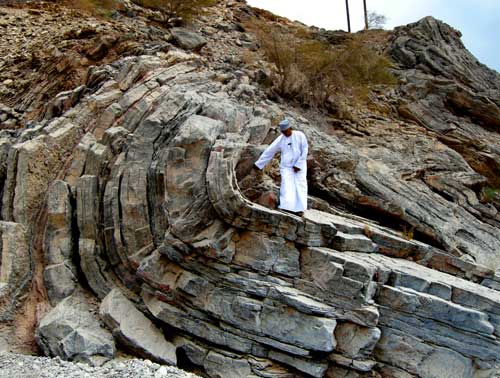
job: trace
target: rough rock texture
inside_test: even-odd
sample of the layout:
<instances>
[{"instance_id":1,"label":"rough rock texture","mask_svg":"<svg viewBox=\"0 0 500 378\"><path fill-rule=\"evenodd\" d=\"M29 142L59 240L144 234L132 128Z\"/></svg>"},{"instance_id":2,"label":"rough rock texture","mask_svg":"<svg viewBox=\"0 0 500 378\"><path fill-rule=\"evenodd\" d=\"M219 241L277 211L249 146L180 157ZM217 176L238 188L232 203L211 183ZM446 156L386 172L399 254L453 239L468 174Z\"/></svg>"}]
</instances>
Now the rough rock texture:
<instances>
[{"instance_id":1,"label":"rough rock texture","mask_svg":"<svg viewBox=\"0 0 500 378\"><path fill-rule=\"evenodd\" d=\"M91 367L85 364L65 361L57 358L38 357L7 353L0 355L0 378L25 378L29 377L58 378L80 378L84 377L107 378L115 378L119 377L128 378L142 377L143 378L193 378L198 377L193 374L187 373L174 367L166 366L161 366L148 360L137 360L139 359L111 361L99 367Z\"/></svg>"},{"instance_id":2,"label":"rough rock texture","mask_svg":"<svg viewBox=\"0 0 500 378\"><path fill-rule=\"evenodd\" d=\"M161 331L148 319L118 290L114 289L103 300L100 307L100 316L103 321L112 332L114 336L118 338L122 344L136 352L152 359L160 363L176 365L175 347L170 342L166 341Z\"/></svg>"},{"instance_id":3,"label":"rough rock texture","mask_svg":"<svg viewBox=\"0 0 500 378\"><path fill-rule=\"evenodd\" d=\"M399 89L402 98L397 106L401 115L416 122L435 134L437 139L449 148L449 158L441 158L441 162L433 161L421 172L422 180L427 187L446 201L458 204L460 208L443 217L447 222L446 227L440 226L438 221L429 217L428 227L437 230L438 239L450 250L456 249L460 253L470 255L478 262L486 264L489 259L498 260L498 230L500 219L497 207L479 202L473 193L486 182L493 188L500 187L500 145L498 135L500 123L500 77L497 72L479 63L475 57L466 50L460 39L460 32L430 16L420 22L396 29L390 52L403 69L398 73L405 82ZM438 165L446 163L448 169L444 172L438 172ZM411 216L423 219L416 209L412 209ZM434 210L426 206L428 211Z\"/></svg>"},{"instance_id":4,"label":"rough rock texture","mask_svg":"<svg viewBox=\"0 0 500 378\"><path fill-rule=\"evenodd\" d=\"M77 287L78 279L76 269L72 260L75 248L72 232L72 221L73 217L72 198L68 185L63 181L56 181L50 186L47 202L47 210L48 216L45 234L44 256L46 261L46 266L44 272L44 281L48 296L53 305L72 294Z\"/></svg>"},{"instance_id":5,"label":"rough rock texture","mask_svg":"<svg viewBox=\"0 0 500 378\"><path fill-rule=\"evenodd\" d=\"M25 228L21 225L16 223L0 221L0 226L0 321L11 320L16 309L19 305L20 296L25 294L31 275L29 247Z\"/></svg>"},{"instance_id":6,"label":"rough rock texture","mask_svg":"<svg viewBox=\"0 0 500 378\"><path fill-rule=\"evenodd\" d=\"M50 311L41 321L36 334L38 344L46 356L58 356L66 360L89 362L96 362L105 361L114 356L115 350L115 346L113 338L109 332L100 327L96 316L91 314L88 306L84 298L77 294L68 297L62 301Z\"/></svg>"},{"instance_id":7,"label":"rough rock texture","mask_svg":"<svg viewBox=\"0 0 500 378\"><path fill-rule=\"evenodd\" d=\"M499 207L480 198L485 185L495 185L494 177L470 163L468 154L444 141L442 130L400 119L395 113L379 117L365 110L359 112L359 131L356 135L335 131L296 110L265 98L251 71L235 62L253 40L238 24L238 14L252 11L242 2L224 1L200 20L198 31L208 42L198 54L170 47L153 53L127 56L88 69L83 84L53 97L30 128L0 133L0 155L9 161L0 164L2 224L25 238L2 235L2 273L16 285L33 271L26 263L14 269L3 256L18 253L39 268L52 310L42 317L37 330L37 343L45 354L97 363L102 358L112 358L115 352L113 339L95 317L94 307L83 300L80 285L102 302L100 315L118 343L141 355L196 370L210 377L448 377L465 378L495 377L500 370L500 275L493 270L500 265ZM498 75L473 62L469 62L485 79L468 87L472 95L457 99L463 70L436 65L425 53L467 57L452 29L431 18L395 31L388 50L401 65L397 70L403 83L377 99L395 105L405 117L404 102L412 109L432 109L432 117L452 115L449 104L460 100L462 105L488 93L481 116L453 112L454 121L475 134L484 137L484 152L498 165L495 92ZM277 135L274 126L283 115L307 134L310 144L310 208L302 218L267 206L276 189L276 165L260 176L249 169L265 145ZM408 100L417 82L426 88L433 101L442 101L443 108L435 108L428 98ZM443 83L442 75L451 83L448 101L442 89L434 92L428 82ZM414 232L414 239L399 231L401 224ZM426 65L435 64L437 70L424 73ZM34 290L42 290L34 280Z\"/></svg>"},{"instance_id":8,"label":"rough rock texture","mask_svg":"<svg viewBox=\"0 0 500 378\"><path fill-rule=\"evenodd\" d=\"M171 31L174 42L180 47L186 50L192 50L197 51L207 44L207 40L195 32L184 28L173 28Z\"/></svg>"}]
</instances>

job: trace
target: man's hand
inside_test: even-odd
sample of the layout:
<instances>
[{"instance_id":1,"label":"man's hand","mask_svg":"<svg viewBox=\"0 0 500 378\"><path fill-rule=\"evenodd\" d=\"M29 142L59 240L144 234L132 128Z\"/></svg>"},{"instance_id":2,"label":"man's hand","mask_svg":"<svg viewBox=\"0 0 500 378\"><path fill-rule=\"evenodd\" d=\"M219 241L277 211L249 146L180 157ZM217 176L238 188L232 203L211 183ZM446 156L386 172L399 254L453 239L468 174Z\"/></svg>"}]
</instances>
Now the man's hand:
<instances>
[{"instance_id":1,"label":"man's hand","mask_svg":"<svg viewBox=\"0 0 500 378\"><path fill-rule=\"evenodd\" d=\"M295 173L299 172L300 170L300 168L294 166L293 169Z\"/></svg>"},{"instance_id":2,"label":"man's hand","mask_svg":"<svg viewBox=\"0 0 500 378\"><path fill-rule=\"evenodd\" d=\"M260 181L263 175L263 171L258 167L254 164L253 163L250 173L251 177L252 175L256 180Z\"/></svg>"}]
</instances>

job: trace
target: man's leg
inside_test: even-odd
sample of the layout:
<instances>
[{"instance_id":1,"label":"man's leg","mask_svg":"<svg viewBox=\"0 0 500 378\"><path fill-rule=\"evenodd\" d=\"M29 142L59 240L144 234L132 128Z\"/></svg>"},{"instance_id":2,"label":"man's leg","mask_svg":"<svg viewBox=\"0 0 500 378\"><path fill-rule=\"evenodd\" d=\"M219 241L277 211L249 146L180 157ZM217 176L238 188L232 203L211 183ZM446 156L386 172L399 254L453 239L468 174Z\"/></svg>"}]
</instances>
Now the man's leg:
<instances>
[{"instance_id":1,"label":"man's leg","mask_svg":"<svg viewBox=\"0 0 500 378\"><path fill-rule=\"evenodd\" d=\"M280 171L281 176L280 195L280 201L279 208L284 211L293 212L295 209L294 205L295 205L296 196L294 174L293 169L289 168L282 168Z\"/></svg>"},{"instance_id":2,"label":"man's leg","mask_svg":"<svg viewBox=\"0 0 500 378\"><path fill-rule=\"evenodd\" d=\"M296 205L295 209L297 210L297 215L302 216L304 215L304 211L307 210L307 198L308 194L307 179L307 173L302 171L296 173L295 179L296 201Z\"/></svg>"}]
</instances>

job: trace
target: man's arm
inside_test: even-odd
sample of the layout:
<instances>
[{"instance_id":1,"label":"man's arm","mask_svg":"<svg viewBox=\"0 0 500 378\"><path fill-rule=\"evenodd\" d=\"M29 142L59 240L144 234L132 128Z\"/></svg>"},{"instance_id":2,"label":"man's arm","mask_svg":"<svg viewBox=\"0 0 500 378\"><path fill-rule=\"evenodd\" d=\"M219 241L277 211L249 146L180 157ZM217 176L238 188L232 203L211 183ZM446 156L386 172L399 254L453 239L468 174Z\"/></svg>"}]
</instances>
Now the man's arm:
<instances>
[{"instance_id":1,"label":"man's arm","mask_svg":"<svg viewBox=\"0 0 500 378\"><path fill-rule=\"evenodd\" d=\"M300 152L301 150L301 152L297 160L294 165L294 171L297 172L305 168L307 163L308 148L308 144L307 139L304 134L301 139Z\"/></svg>"},{"instance_id":2,"label":"man's arm","mask_svg":"<svg viewBox=\"0 0 500 378\"><path fill-rule=\"evenodd\" d=\"M263 169L265 165L269 162L280 149L280 143L282 136L280 135L279 137L274 140L272 144L268 146L264 152L260 155L259 159L255 162L254 166L261 170Z\"/></svg>"}]
</instances>

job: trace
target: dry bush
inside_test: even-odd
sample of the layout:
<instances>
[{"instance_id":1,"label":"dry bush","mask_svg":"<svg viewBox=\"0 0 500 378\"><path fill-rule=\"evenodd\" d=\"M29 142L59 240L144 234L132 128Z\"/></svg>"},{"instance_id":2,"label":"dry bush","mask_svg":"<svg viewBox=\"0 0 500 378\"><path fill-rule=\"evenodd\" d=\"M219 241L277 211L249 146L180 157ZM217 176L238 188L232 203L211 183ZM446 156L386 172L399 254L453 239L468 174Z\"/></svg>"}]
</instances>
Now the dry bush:
<instances>
[{"instance_id":1,"label":"dry bush","mask_svg":"<svg viewBox=\"0 0 500 378\"><path fill-rule=\"evenodd\" d=\"M282 21L286 22L286 18L277 15L267 10L260 8L258 8L254 7L253 10L255 15L260 18L271 22Z\"/></svg>"},{"instance_id":2,"label":"dry bush","mask_svg":"<svg viewBox=\"0 0 500 378\"><path fill-rule=\"evenodd\" d=\"M158 11L162 14L164 23L170 23L171 20L181 20L184 22L192 21L195 17L203 13L204 8L216 4L218 0L131 0L136 4L143 7ZM67 0L68 5L73 8L86 11L96 15L105 15L114 10L123 10L123 5L117 0Z\"/></svg>"},{"instance_id":3,"label":"dry bush","mask_svg":"<svg viewBox=\"0 0 500 378\"><path fill-rule=\"evenodd\" d=\"M91 13L95 15L108 15L110 11L120 9L122 5L116 0L68 0L68 5L72 8L85 11Z\"/></svg>"},{"instance_id":4,"label":"dry bush","mask_svg":"<svg viewBox=\"0 0 500 378\"><path fill-rule=\"evenodd\" d=\"M143 7L159 11L164 15L165 22L169 23L172 19L182 19L182 21L187 22L192 21L197 16L203 13L204 8L211 6L217 3L217 0L132 0L137 4Z\"/></svg>"},{"instance_id":5,"label":"dry bush","mask_svg":"<svg viewBox=\"0 0 500 378\"><path fill-rule=\"evenodd\" d=\"M305 31L299 28L284 28L268 22L252 19L245 24L246 28L256 34L263 52L267 60L276 66L273 89L282 97L295 100L307 106L332 110L338 106L332 106L340 96L349 96L355 99L365 99L373 85L392 85L397 82L389 70L391 64L389 60L368 46L363 40L364 36L354 36L347 44L334 48L330 45L315 39Z\"/></svg>"},{"instance_id":6,"label":"dry bush","mask_svg":"<svg viewBox=\"0 0 500 378\"><path fill-rule=\"evenodd\" d=\"M251 66L255 65L258 61L259 57L257 53L254 51L248 50L244 50L242 54L241 55L241 61L247 66Z\"/></svg>"},{"instance_id":7,"label":"dry bush","mask_svg":"<svg viewBox=\"0 0 500 378\"><path fill-rule=\"evenodd\" d=\"M414 239L414 235L415 229L413 226L408 227L405 225L404 227L403 225L402 235L404 239L408 240L412 240Z\"/></svg>"}]
</instances>

